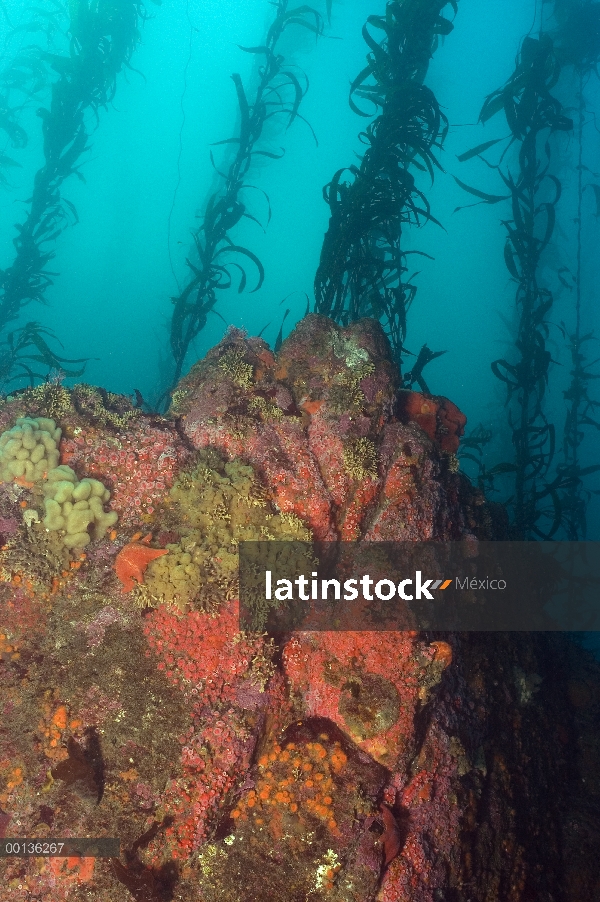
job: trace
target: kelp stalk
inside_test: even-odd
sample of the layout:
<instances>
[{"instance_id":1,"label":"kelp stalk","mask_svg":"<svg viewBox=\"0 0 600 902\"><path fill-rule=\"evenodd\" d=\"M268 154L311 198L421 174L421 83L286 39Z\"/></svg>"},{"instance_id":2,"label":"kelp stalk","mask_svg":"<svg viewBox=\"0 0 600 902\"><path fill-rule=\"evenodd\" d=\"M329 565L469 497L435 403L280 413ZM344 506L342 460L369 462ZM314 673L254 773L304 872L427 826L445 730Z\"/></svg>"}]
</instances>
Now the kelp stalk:
<instances>
[{"instance_id":1,"label":"kelp stalk","mask_svg":"<svg viewBox=\"0 0 600 902\"><path fill-rule=\"evenodd\" d=\"M578 119L577 134L577 187L576 258L574 278L575 299L574 324L571 332L563 325L563 334L568 343L572 366L570 383L564 394L567 406L563 438L564 463L561 468L568 480L562 498L565 531L568 539L575 541L585 537L587 506L591 492L586 488L586 478L600 470L600 465L581 466L582 444L590 428L600 432L600 402L590 396L590 385L598 378L597 367L598 360L589 362L586 350L595 339L592 331L583 335L582 322L584 298L582 291L582 249L584 229L584 191L590 187L595 195L597 217L600 212L600 185L589 181L589 176L583 176L591 171L584 163L584 129L587 113L585 88L592 74L598 75L598 64L600 60L600 3L583 0L555 0L554 12L557 26L553 33L558 55L564 67L571 67L576 74Z\"/></svg>"},{"instance_id":2,"label":"kelp stalk","mask_svg":"<svg viewBox=\"0 0 600 902\"><path fill-rule=\"evenodd\" d=\"M546 417L543 406L552 358L547 346L549 330L548 317L553 304L553 292L539 280L540 260L553 235L556 217L556 208L562 189L559 179L550 172L551 152L550 137L553 133L572 130L573 123L566 115L560 102L551 92L557 83L561 69L550 35L543 34L537 39L527 37L523 40L514 72L505 85L486 99L479 120L484 123L503 110L510 130L510 139L497 165L488 164L497 170L507 190L513 218L502 221L507 233L504 249L505 263L516 286L517 328L512 359L498 359L491 364L494 374L506 387L510 426L515 455L513 464L502 464L502 472L512 472L514 477L514 528L517 538L552 538L562 523L560 492L565 486L565 474L560 472L551 480L549 474L555 451L555 427ZM518 170L514 176L509 167L503 170L502 163L510 146L518 147ZM489 195L459 183L482 202L495 203L504 200L502 196ZM462 155L464 161L499 142L491 141Z\"/></svg>"},{"instance_id":3,"label":"kelp stalk","mask_svg":"<svg viewBox=\"0 0 600 902\"><path fill-rule=\"evenodd\" d=\"M190 273L187 285L173 301L170 342L175 364L172 384L176 383L181 374L190 345L206 324L208 314L215 307L218 292L233 286L234 273L239 274L238 293L243 292L247 286L246 264L253 264L258 277L252 291L257 291L264 282L264 270L261 262L252 251L235 243L230 236L231 230L244 218L259 222L248 210L243 195L244 189L253 187L245 181L255 157L260 156L276 159L284 154L258 148L265 124L275 116L284 116L288 127L300 116L299 107L307 89L298 76L296 67L286 62L283 56L277 52L280 39L285 31L292 26L305 28L319 36L323 33L324 20L318 11L306 5L291 7L288 0L278 0L273 4L276 11L263 45L239 48L264 59L258 71L258 82L251 100L247 95L239 74L232 75L238 102L240 122L237 134L216 144L236 146L237 150L225 173L217 170L222 183L208 199L201 226L193 233L197 261L186 260ZM327 9L329 14L332 0L328 0Z\"/></svg>"},{"instance_id":4,"label":"kelp stalk","mask_svg":"<svg viewBox=\"0 0 600 902\"><path fill-rule=\"evenodd\" d=\"M315 280L316 310L344 325L367 315L383 321L399 365L406 331L406 316L417 290L407 264L408 251L402 249L402 231L408 226L419 226L434 220L425 194L416 185L414 171L427 172L433 182L435 169L441 169L435 151L442 148L449 126L433 92L424 83L430 61L440 38L450 34L454 25L441 14L448 5L457 13L457 0L395 0L386 3L385 14L369 16L362 32L369 49L367 64L350 86L350 106L357 114L367 117L372 114L358 106L354 98L368 101L380 112L359 137L366 148L359 164L338 171L323 192L331 214ZM375 32L382 32L381 41L373 37Z\"/></svg>"},{"instance_id":5,"label":"kelp stalk","mask_svg":"<svg viewBox=\"0 0 600 902\"><path fill-rule=\"evenodd\" d=\"M123 67L127 67L139 38L138 26L145 13L140 0L73 0L69 5L69 55L63 55L36 48L29 55L58 75L51 87L49 108L43 107L38 110L42 125L44 164L36 174L25 220L16 226L18 233L14 240L15 256L13 263L0 274L0 331L18 317L23 307L33 301L43 302L54 275L47 267L54 254L52 247L72 216L77 221L77 213L72 203L62 196L62 184L72 175L83 178L79 170L81 157L88 148L89 128L85 117L89 112L97 119L100 108L107 106L115 95L117 75ZM29 323L26 328L30 337L35 331L35 324ZM50 365L55 365L61 358L55 357ZM21 342L13 340L13 348Z\"/></svg>"}]
</instances>

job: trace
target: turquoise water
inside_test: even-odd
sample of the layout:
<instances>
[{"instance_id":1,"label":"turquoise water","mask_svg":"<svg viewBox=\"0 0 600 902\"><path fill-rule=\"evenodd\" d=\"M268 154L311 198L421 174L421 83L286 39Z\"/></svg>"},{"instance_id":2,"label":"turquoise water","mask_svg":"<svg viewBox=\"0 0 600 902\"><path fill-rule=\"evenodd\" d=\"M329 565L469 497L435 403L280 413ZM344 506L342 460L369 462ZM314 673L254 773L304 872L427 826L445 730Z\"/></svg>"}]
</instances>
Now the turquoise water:
<instances>
[{"instance_id":1,"label":"turquoise water","mask_svg":"<svg viewBox=\"0 0 600 902\"><path fill-rule=\"evenodd\" d=\"M188 280L187 256L195 262L191 236L217 178L210 159L211 145L217 167L227 162L228 146L212 146L236 133L238 114L232 74L238 72L249 93L256 81L255 58L238 47L262 44L274 7L264 0L165 0L161 6L150 4L129 69L118 74L115 98L95 116L85 113L90 140L80 168L85 182L71 176L63 185L63 196L74 204L80 221L67 227L54 243L53 282L46 292L47 306L31 304L22 311L22 321L36 319L56 332L68 357L89 357L84 379L114 391L156 398L167 384L170 366L169 328L172 300ZM438 47L426 78L451 124L434 186L424 174L415 173L442 228L432 223L406 234L406 247L422 250L436 259L416 258L418 293L409 312L406 348L416 352L424 344L447 353L427 367L429 390L449 397L467 414L470 427L481 423L494 432L490 463L510 453L503 388L490 369L491 361L509 352L514 314L514 289L503 258L505 231L500 221L510 217L509 204L481 205L454 214L455 208L475 200L455 183L453 176L492 194L502 193L498 175L476 158L460 164L457 155L482 142L507 134L506 121L499 115L484 126L476 124L483 100L509 78L523 36L539 25L540 4L521 0L460 0L454 30ZM321 191L337 169L355 163L362 147L356 135L369 122L354 115L348 104L348 86L365 62L366 47L361 32L366 16L383 11L384 3L333 0L331 22L318 40L307 29L289 29L280 50L306 73L311 85L301 107L318 140L318 147L308 126L298 119L288 130L272 126L261 146L277 153L285 147L283 159L258 158L248 180L269 195L273 215L265 232L248 219L236 228L234 240L252 250L265 266L264 284L257 293L226 291L188 355L186 368L221 338L228 323L258 333L274 344L286 308L285 335L313 301L313 281L330 213ZM569 359L557 324L573 322L573 295L556 281L557 263L574 268L576 200L576 143L572 134L564 134L553 149L564 191L558 210L559 220L542 272L557 287L548 344L554 360L546 410L562 429ZM14 223L23 219L36 170L42 165L42 119L37 113L48 101L52 71L47 84L18 114L29 139L25 149L13 150L7 138L1 146L20 166L8 168L0 212L0 266L9 267L13 256ZM584 195L583 331L600 326L593 288L597 273L598 226L592 189ZM18 30L32 15L25 0L3 0L0 41L5 66L21 48L45 41L42 34ZM597 167L599 137L592 116L598 105L598 84L592 77L586 89L588 106L585 155L590 171ZM68 54L67 18L56 9L55 53ZM248 199L251 214L266 222L265 198L257 190ZM574 75L566 75L557 90L567 106L575 93ZM597 432L587 439L582 462L593 462L598 456ZM589 539L597 536L597 508L591 505ZM51 13L56 4L41 0L35 8Z\"/></svg>"}]
</instances>

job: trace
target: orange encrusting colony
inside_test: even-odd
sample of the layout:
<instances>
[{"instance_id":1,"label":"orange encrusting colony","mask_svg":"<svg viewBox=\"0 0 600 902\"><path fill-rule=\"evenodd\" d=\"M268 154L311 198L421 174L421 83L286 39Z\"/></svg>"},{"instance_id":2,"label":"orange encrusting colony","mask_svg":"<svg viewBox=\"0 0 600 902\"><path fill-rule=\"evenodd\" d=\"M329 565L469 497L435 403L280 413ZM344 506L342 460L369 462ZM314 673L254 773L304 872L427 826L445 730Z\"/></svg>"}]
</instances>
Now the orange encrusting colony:
<instances>
[{"instance_id":1,"label":"orange encrusting colony","mask_svg":"<svg viewBox=\"0 0 600 902\"><path fill-rule=\"evenodd\" d=\"M330 741L326 734L321 734L318 741L299 744L290 742L282 746L276 744L258 759L259 775L255 787L239 800L231 815L233 819L243 821L252 818L256 826L272 825L278 814L285 814L300 817L304 812L318 819L333 833L337 835L338 831L333 808L333 797L335 792L334 777L342 772L348 758L337 741L329 750L321 743Z\"/></svg>"},{"instance_id":2,"label":"orange encrusting colony","mask_svg":"<svg viewBox=\"0 0 600 902\"><path fill-rule=\"evenodd\" d=\"M53 874L62 881L67 881L75 883L82 883L89 882L92 878L94 873L95 859L92 857L82 857L78 856L60 857L56 856L48 859L49 867Z\"/></svg>"},{"instance_id":3,"label":"orange encrusting colony","mask_svg":"<svg viewBox=\"0 0 600 902\"><path fill-rule=\"evenodd\" d=\"M5 658L6 660L17 661L20 657L20 652L18 651L19 645L18 643L10 639L7 633L0 632L0 658Z\"/></svg>"},{"instance_id":4,"label":"orange encrusting colony","mask_svg":"<svg viewBox=\"0 0 600 902\"><path fill-rule=\"evenodd\" d=\"M45 756L54 762L60 762L68 757L64 735L77 730L82 725L80 720L69 720L67 707L63 704L57 703L56 693L48 691L42 705L43 715L38 727L38 733L42 738L40 745Z\"/></svg>"}]
</instances>

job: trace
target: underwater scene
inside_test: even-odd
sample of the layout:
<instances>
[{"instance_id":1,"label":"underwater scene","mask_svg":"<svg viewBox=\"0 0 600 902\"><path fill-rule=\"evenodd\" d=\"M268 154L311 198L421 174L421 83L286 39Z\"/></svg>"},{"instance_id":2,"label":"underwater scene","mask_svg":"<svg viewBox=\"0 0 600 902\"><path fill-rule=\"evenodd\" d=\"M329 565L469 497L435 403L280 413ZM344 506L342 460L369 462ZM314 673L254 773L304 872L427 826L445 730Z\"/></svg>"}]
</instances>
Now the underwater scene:
<instances>
[{"instance_id":1,"label":"underwater scene","mask_svg":"<svg viewBox=\"0 0 600 902\"><path fill-rule=\"evenodd\" d=\"M600 547L600 0L56 0L0 0L0 902L600 902L600 586L595 569Z\"/></svg>"}]
</instances>

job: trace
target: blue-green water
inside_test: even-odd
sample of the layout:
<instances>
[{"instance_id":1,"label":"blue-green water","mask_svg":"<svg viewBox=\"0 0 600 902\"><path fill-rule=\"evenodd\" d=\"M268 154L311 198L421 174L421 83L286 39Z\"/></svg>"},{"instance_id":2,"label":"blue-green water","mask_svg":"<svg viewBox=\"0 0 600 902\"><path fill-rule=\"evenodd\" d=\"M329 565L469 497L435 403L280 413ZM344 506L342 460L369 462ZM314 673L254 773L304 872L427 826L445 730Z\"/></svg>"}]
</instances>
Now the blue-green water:
<instances>
[{"instance_id":1,"label":"blue-green water","mask_svg":"<svg viewBox=\"0 0 600 902\"><path fill-rule=\"evenodd\" d=\"M86 113L91 139L81 167L85 182L71 176L64 184L62 195L74 204L80 220L58 236L49 268L57 274L46 293L47 306L29 305L22 312L22 320L37 319L57 333L68 357L90 357L84 377L88 382L130 395L136 388L149 400L165 387L170 364L169 329L172 299L185 284L195 255L191 237L216 178L210 158L211 145L217 167L227 162L227 146L212 146L235 133L238 116L232 73L238 73L250 92L256 79L255 58L238 47L262 44L274 7L263 0L167 0L159 7L151 3L130 68L118 75L115 99L95 117ZM490 361L510 353L511 327L515 319L514 289L503 256L508 202L452 212L475 199L457 185L453 176L492 194L503 192L498 175L476 159L461 164L456 156L481 142L506 135L506 121L499 115L484 127L476 122L484 98L509 78L523 36L539 25L540 3L518 0L460 0L453 32L439 45L427 78L451 124L433 187L425 175L415 173L442 228L431 223L406 235L406 244L435 258L414 257L418 292L409 314L406 347L415 352L424 344L447 352L426 370L430 391L448 396L467 414L470 427L480 423L494 431L489 463L511 454L502 386L491 372ZM357 133L369 122L354 115L348 104L348 85L365 63L366 46L360 31L368 15L383 12L385 3L360 0L334 0L331 21L318 41L308 30L290 29L280 49L307 74L311 85L301 109L318 138L318 147L307 125L298 119L288 130L272 127L261 147L286 152L282 159L257 158L249 181L269 194L273 218L264 232L250 220L235 228L235 241L251 249L265 265L264 287L254 293L222 292L216 309L188 355L187 367L221 338L228 323L239 326L274 343L286 308L285 335L313 300L313 281L330 213L321 192L335 171L356 161L361 148ZM564 187L553 241L540 272L556 289L548 342L554 361L546 404L547 415L562 429L570 361L558 325L573 326L573 294L556 281L557 268L575 268L576 142L571 132L557 139L553 158ZM37 113L48 101L52 71L46 88L24 106L21 120L29 138L26 148L14 151L6 138L0 148L20 165L8 169L0 211L0 266L11 265L15 223L23 220L36 171L42 164L42 118ZM595 216L594 189L584 193L583 266L583 331L600 327L594 284L597 279L599 224ZM3 0L0 41L6 66L20 49L44 40L43 35L19 30L32 16L26 0ZM585 177L594 183L600 146L593 113L598 107L598 86L593 75L586 88ZM67 18L57 14L56 53L68 53ZM567 106L576 94L575 76L566 74L556 90ZM583 464L598 459L598 433L592 428L584 446ZM266 221L266 202L257 190L249 200L251 213ZM597 537L597 509L591 501L588 538ZM35 9L51 12L55 4L40 0ZM589 482L590 489L599 488L596 475Z\"/></svg>"}]
</instances>

